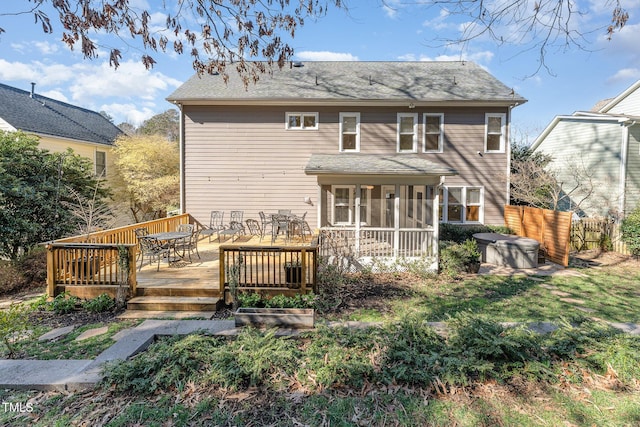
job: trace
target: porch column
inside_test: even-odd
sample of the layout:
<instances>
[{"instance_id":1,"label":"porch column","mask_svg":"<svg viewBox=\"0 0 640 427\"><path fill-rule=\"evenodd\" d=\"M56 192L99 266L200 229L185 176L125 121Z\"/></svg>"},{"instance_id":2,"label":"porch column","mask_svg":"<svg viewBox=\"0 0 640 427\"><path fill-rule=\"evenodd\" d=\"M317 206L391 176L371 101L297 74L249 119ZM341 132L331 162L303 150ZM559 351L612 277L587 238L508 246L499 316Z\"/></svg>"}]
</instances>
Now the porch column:
<instances>
[{"instance_id":1,"label":"porch column","mask_svg":"<svg viewBox=\"0 0 640 427\"><path fill-rule=\"evenodd\" d=\"M394 230L393 247L393 251L394 257L397 257L399 253L400 233L400 184L395 184L395 189L394 212Z\"/></svg>"},{"instance_id":2,"label":"porch column","mask_svg":"<svg viewBox=\"0 0 640 427\"><path fill-rule=\"evenodd\" d=\"M360 184L356 184L355 191L355 204L354 202L355 208L354 216L355 228L355 247L356 257L359 257L360 253L360 220L361 186Z\"/></svg>"}]
</instances>

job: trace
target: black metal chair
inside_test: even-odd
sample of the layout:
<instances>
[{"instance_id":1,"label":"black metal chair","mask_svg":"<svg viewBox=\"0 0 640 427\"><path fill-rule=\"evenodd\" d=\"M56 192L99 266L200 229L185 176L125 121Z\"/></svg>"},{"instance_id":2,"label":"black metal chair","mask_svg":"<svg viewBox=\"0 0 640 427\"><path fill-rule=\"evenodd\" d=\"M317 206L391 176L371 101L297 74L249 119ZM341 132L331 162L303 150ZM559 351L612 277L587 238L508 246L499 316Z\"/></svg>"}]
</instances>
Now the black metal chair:
<instances>
[{"instance_id":1,"label":"black metal chair","mask_svg":"<svg viewBox=\"0 0 640 427\"><path fill-rule=\"evenodd\" d=\"M262 211L259 212L259 213L261 224L261 234L260 232L261 239L259 240L263 240L262 239L266 233L266 230L267 226L271 226L273 230L273 222L272 218L267 218L266 214Z\"/></svg>"},{"instance_id":2,"label":"black metal chair","mask_svg":"<svg viewBox=\"0 0 640 427\"><path fill-rule=\"evenodd\" d=\"M171 248L161 244L157 239L146 236L142 236L139 240L139 245L140 243L142 249L141 254L141 261L138 270L141 270L145 257L149 257L149 264L156 258L158 263L157 267L157 271L159 271L160 262L164 257L168 258L170 254Z\"/></svg>"},{"instance_id":3,"label":"black metal chair","mask_svg":"<svg viewBox=\"0 0 640 427\"><path fill-rule=\"evenodd\" d=\"M198 242L201 234L201 230L197 229L192 229L190 237L183 239L176 243L176 247L175 248L176 252L180 251L182 253L181 257L183 258L188 255L189 262L192 262L191 253L195 252L199 259L201 259L198 249Z\"/></svg>"},{"instance_id":4,"label":"black metal chair","mask_svg":"<svg viewBox=\"0 0 640 427\"><path fill-rule=\"evenodd\" d=\"M252 236L256 236L261 235L261 228L260 224L257 220L253 219L247 219L245 222L250 235Z\"/></svg>"}]
</instances>

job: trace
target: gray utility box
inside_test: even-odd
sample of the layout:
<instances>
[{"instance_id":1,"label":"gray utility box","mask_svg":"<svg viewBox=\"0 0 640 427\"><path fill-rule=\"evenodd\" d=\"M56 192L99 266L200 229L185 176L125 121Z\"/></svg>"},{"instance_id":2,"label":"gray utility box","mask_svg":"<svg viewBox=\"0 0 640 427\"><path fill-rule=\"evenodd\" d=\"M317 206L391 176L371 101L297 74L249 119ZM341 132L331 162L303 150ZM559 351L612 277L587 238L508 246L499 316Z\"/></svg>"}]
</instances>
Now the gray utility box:
<instances>
[{"instance_id":1,"label":"gray utility box","mask_svg":"<svg viewBox=\"0 0 640 427\"><path fill-rule=\"evenodd\" d=\"M481 262L495 265L521 269L536 268L538 265L539 242L533 239L512 235L507 235L496 233L479 233L472 235L477 242L481 257Z\"/></svg>"}]
</instances>

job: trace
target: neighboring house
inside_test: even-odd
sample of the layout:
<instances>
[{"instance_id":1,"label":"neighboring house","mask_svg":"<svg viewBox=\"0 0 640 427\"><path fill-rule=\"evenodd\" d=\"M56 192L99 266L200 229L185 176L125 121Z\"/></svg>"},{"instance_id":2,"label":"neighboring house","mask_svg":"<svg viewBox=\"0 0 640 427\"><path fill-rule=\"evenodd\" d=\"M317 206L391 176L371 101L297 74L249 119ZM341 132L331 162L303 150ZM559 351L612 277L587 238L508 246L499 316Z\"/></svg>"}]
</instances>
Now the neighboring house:
<instances>
[{"instance_id":1,"label":"neighboring house","mask_svg":"<svg viewBox=\"0 0 640 427\"><path fill-rule=\"evenodd\" d=\"M97 112L92 111L39 95L34 90L36 85L32 83L31 92L0 84L0 130L7 131L21 131L37 135L40 139L39 146L52 152L63 152L70 148L78 155L88 158L93 162L95 175L101 177L108 177L108 172L112 163L111 149L116 138L122 133L114 124Z\"/></svg>"},{"instance_id":2,"label":"neighboring house","mask_svg":"<svg viewBox=\"0 0 640 427\"><path fill-rule=\"evenodd\" d=\"M532 150L548 154L552 157L551 166L566 189L574 188L578 181L593 191L585 201L579 204L579 213L584 216L620 218L637 207L640 200L640 80L616 97L599 102L591 111L578 111L570 115L556 116L553 120L531 146ZM571 193L572 203L577 203L588 194L584 192Z\"/></svg>"},{"instance_id":3,"label":"neighboring house","mask_svg":"<svg viewBox=\"0 0 640 427\"><path fill-rule=\"evenodd\" d=\"M268 213L287 208L298 214L305 212L312 228L340 231L359 258L436 255L438 221L468 224L504 224L504 205L508 203L509 129L512 108L527 101L478 66L469 62L304 62L291 65L262 76L257 83L246 86L233 74L226 84L222 75L195 75L166 99L181 107L182 192L181 209L207 225L210 210L244 209L246 218L258 218L259 210Z\"/></svg>"}]
</instances>

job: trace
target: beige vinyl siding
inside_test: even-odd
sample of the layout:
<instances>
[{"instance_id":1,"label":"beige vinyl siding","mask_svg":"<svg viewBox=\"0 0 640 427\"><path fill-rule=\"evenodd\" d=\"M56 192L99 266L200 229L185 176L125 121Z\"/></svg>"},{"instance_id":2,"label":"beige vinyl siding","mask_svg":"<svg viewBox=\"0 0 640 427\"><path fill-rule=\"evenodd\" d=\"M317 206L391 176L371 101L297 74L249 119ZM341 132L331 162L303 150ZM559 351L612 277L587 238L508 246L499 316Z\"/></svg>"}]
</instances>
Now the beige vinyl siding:
<instances>
[{"instance_id":1,"label":"beige vinyl siding","mask_svg":"<svg viewBox=\"0 0 640 427\"><path fill-rule=\"evenodd\" d=\"M298 214L307 213L307 219L312 228L317 225L318 177L305 175L304 169L312 153L339 154L339 112L360 112L360 152L364 154L396 154L397 142L397 113L406 112L417 113L419 118L418 135L418 153L422 153L423 113L444 113L444 148L442 153L426 153L421 155L435 162L458 169L459 177L447 177L446 185L484 186L485 224L504 224L503 207L506 202L507 153L476 154L483 151L485 112L507 113L506 109L487 110L478 108L456 109L372 107L244 107L184 106L185 119L185 211L207 224L210 210L245 209L245 218L258 218L258 211L272 212L281 208L289 209ZM285 130L285 112L319 112L319 130ZM330 217L326 199L322 205L326 209L322 214ZM314 207L303 202L306 196L311 197Z\"/></svg>"},{"instance_id":2,"label":"beige vinyl siding","mask_svg":"<svg viewBox=\"0 0 640 427\"><path fill-rule=\"evenodd\" d=\"M619 123L610 121L588 121L575 119L563 119L556 125L539 146L538 151L549 154L554 158L551 167L558 173L558 179L564 183L564 189L571 189L575 184L574 176L569 172L572 167L577 167L583 171L588 171L594 184L594 193L579 206L587 216L603 216L618 210L620 195L619 187L620 179L620 165L622 137L622 127ZM584 196L577 193L574 198L577 202Z\"/></svg>"},{"instance_id":3,"label":"beige vinyl siding","mask_svg":"<svg viewBox=\"0 0 640 427\"><path fill-rule=\"evenodd\" d=\"M629 128L628 148L625 185L625 207L624 205L625 214L629 213L639 206L640 198L640 125L635 125Z\"/></svg>"}]
</instances>

